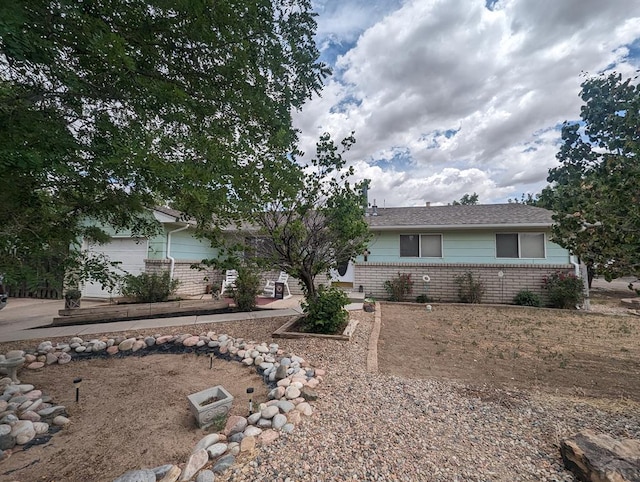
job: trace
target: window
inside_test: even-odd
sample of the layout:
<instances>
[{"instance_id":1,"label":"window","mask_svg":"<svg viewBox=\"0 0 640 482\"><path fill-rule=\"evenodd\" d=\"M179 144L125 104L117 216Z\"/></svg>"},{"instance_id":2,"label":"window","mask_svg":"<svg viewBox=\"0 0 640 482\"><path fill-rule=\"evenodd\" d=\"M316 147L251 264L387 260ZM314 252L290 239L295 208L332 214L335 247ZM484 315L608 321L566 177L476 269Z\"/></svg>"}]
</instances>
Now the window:
<instances>
[{"instance_id":1,"label":"window","mask_svg":"<svg viewBox=\"0 0 640 482\"><path fill-rule=\"evenodd\" d=\"M496 235L496 257L501 258L545 258L545 237L543 233L501 233Z\"/></svg>"},{"instance_id":2,"label":"window","mask_svg":"<svg viewBox=\"0 0 640 482\"><path fill-rule=\"evenodd\" d=\"M433 257L437 258L442 257L442 237L440 234L432 235L425 235L414 234L410 235L400 235L400 257Z\"/></svg>"}]
</instances>

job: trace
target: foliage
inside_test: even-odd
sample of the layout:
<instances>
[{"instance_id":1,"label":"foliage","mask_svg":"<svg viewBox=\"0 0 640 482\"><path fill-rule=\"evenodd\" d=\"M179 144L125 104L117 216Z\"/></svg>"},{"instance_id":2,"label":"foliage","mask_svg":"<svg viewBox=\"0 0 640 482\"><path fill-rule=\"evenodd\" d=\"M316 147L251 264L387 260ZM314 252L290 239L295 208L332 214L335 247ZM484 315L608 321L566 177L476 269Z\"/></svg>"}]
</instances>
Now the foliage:
<instances>
[{"instance_id":1,"label":"foliage","mask_svg":"<svg viewBox=\"0 0 640 482\"><path fill-rule=\"evenodd\" d=\"M416 301L418 303L428 303L432 301L433 301L430 297L425 294L421 294L417 296Z\"/></svg>"},{"instance_id":2,"label":"foliage","mask_svg":"<svg viewBox=\"0 0 640 482\"><path fill-rule=\"evenodd\" d=\"M549 305L556 308L567 309L574 308L582 302L584 297L583 292L584 287L582 279L575 276L576 275L557 272L543 280L543 288L548 291Z\"/></svg>"},{"instance_id":3,"label":"foliage","mask_svg":"<svg viewBox=\"0 0 640 482\"><path fill-rule=\"evenodd\" d=\"M335 287L327 288L321 284L317 291L317 296L311 298L307 297L301 305L306 316L304 323L304 330L308 332L330 334L336 334L341 327L347 323L348 317L348 313L344 308L349 302L348 298L344 291Z\"/></svg>"},{"instance_id":4,"label":"foliage","mask_svg":"<svg viewBox=\"0 0 640 482\"><path fill-rule=\"evenodd\" d=\"M168 271L166 271L161 274L155 273L150 274L142 272L139 276L129 275L125 277L122 291L122 295L134 298L137 302L146 303L150 303L167 301L170 296L174 294L178 287L180 282L176 279L172 280Z\"/></svg>"},{"instance_id":5,"label":"foliage","mask_svg":"<svg viewBox=\"0 0 640 482\"><path fill-rule=\"evenodd\" d=\"M362 191L367 181L353 185L349 181L353 174L353 168L347 168L343 155L355 141L353 136L343 139L341 151L327 134L323 134L317 144L316 156L306 168L291 168L286 176L281 176L265 188L269 193L270 202L266 205L257 197L252 205L247 205L246 216L247 221L259 227L260 232L255 244L247 250L254 259L272 268L276 267L301 281L307 302L312 304L316 294L315 278L319 275L324 274L353 259L365 249L370 233L364 217L364 199Z\"/></svg>"},{"instance_id":6,"label":"foliage","mask_svg":"<svg viewBox=\"0 0 640 482\"><path fill-rule=\"evenodd\" d=\"M218 220L230 218L244 198L263 192L262 187L289 170L293 162L284 155L294 149L297 135L290 114L322 87L322 80L330 71L319 61L314 38L316 24L309 0L285 0L205 2L181 2L108 0L59 2L40 0L14 0L0 3L0 171L0 272L5 273L7 283L39 284L44 277L62 280L61 271L72 243L85 236L93 240L105 235L82 225L84 218L139 235L153 234L155 227L143 215L145 207L167 202L196 220L203 230L212 223L212 212Z\"/></svg>"},{"instance_id":7,"label":"foliage","mask_svg":"<svg viewBox=\"0 0 640 482\"><path fill-rule=\"evenodd\" d=\"M458 201L453 200L452 205L477 205L478 203L479 197L478 195L475 191L471 196L467 193L463 195L459 201Z\"/></svg>"},{"instance_id":8,"label":"foliage","mask_svg":"<svg viewBox=\"0 0 640 482\"><path fill-rule=\"evenodd\" d=\"M514 302L516 305L536 307L541 307L541 301L540 297L536 294L528 290L520 290L514 298Z\"/></svg>"},{"instance_id":9,"label":"foliage","mask_svg":"<svg viewBox=\"0 0 640 482\"><path fill-rule=\"evenodd\" d=\"M66 291L64 296L65 300L78 300L81 298L82 294L80 290L74 289L70 289Z\"/></svg>"},{"instance_id":10,"label":"foliage","mask_svg":"<svg viewBox=\"0 0 640 482\"><path fill-rule=\"evenodd\" d=\"M389 296L389 300L392 301L400 302L405 300L407 295L412 293L414 282L411 278L411 274L407 274L398 272L397 276L384 282L384 287Z\"/></svg>"},{"instance_id":11,"label":"foliage","mask_svg":"<svg viewBox=\"0 0 640 482\"><path fill-rule=\"evenodd\" d=\"M256 300L261 288L261 282L260 278L256 272L250 268L246 267L238 267L238 276L235 283L235 287L232 291L232 297L236 306L239 311L253 311L256 306Z\"/></svg>"},{"instance_id":12,"label":"foliage","mask_svg":"<svg viewBox=\"0 0 640 482\"><path fill-rule=\"evenodd\" d=\"M124 276L124 272L119 269L120 262L113 262L109 260L107 256L102 253L94 253L86 251L72 251L65 260L64 283L67 288L77 288L84 282L97 282L109 292L113 292L122 284Z\"/></svg>"},{"instance_id":13,"label":"foliage","mask_svg":"<svg viewBox=\"0 0 640 482\"><path fill-rule=\"evenodd\" d=\"M554 240L580 257L583 262L608 280L625 275L640 276L640 161L640 87L637 77L624 80L620 74L613 74L587 78L582 84L581 97L585 103L581 108L581 122L565 122L562 129L562 145L556 157L562 164L549 170L548 182L553 183L542 191L538 204L554 211Z\"/></svg>"},{"instance_id":14,"label":"foliage","mask_svg":"<svg viewBox=\"0 0 640 482\"><path fill-rule=\"evenodd\" d=\"M479 278L475 279L472 271L468 271L462 275L455 276L454 281L458 286L458 296L461 303L480 303L485 292L484 285Z\"/></svg>"}]
</instances>

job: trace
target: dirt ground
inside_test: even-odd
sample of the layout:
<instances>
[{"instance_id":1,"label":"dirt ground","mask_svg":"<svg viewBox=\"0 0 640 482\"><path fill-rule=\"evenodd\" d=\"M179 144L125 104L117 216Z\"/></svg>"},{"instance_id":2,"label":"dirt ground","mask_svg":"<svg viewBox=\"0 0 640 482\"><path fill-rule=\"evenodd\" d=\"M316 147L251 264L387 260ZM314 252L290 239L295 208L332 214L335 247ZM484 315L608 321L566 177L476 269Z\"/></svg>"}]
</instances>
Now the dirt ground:
<instances>
[{"instance_id":1,"label":"dirt ground","mask_svg":"<svg viewBox=\"0 0 640 482\"><path fill-rule=\"evenodd\" d=\"M640 401L640 317L501 306L433 305L433 312L427 313L423 305L382 304L382 327L378 349L380 372L407 377L459 379L473 386L514 387L564 395ZM232 413L244 415L248 412L247 387L255 387L254 402L266 401L267 389L259 376L239 363L215 359L212 371L207 357L179 354L75 361L65 366L51 366L36 372L20 371L21 382L32 384L52 396L56 404L66 405L72 424L54 435L48 443L17 452L0 464L0 480L27 482L36 481L109 481L132 468L152 467L170 463L184 463L196 442L207 433L197 427L188 407L186 396L220 383L236 397ZM271 338L271 333L285 321L285 318L200 326L198 332L211 330L250 340L285 343ZM629 297L629 293L603 292L593 294L598 311L624 312L619 297ZM0 354L10 349L37 346L38 340L28 342L0 344ZM75 404L74 377L82 377L80 403ZM162 333L182 333L194 327L177 327Z\"/></svg>"},{"instance_id":2,"label":"dirt ground","mask_svg":"<svg viewBox=\"0 0 640 482\"><path fill-rule=\"evenodd\" d=\"M223 385L235 398L230 414L247 416L249 408L248 386L256 390L252 395L254 406L267 400L268 388L255 371L239 363L214 358L212 370L209 357L190 354L153 354L144 357L130 356L117 359L89 359L73 362L63 366L53 365L36 372L20 371L21 382L31 384L52 397L55 403L66 407L71 421L70 426L52 436L47 444L33 446L21 452L17 446L11 457L0 464L0 480L25 482L42 481L110 481L130 469L145 467L149 468L171 463L185 463L198 440L211 431L200 430L188 408L187 395L218 385ZM81 376L80 402L76 404L73 380ZM283 323L279 321L262 324L272 330Z\"/></svg>"},{"instance_id":3,"label":"dirt ground","mask_svg":"<svg viewBox=\"0 0 640 482\"><path fill-rule=\"evenodd\" d=\"M383 304L378 360L380 372L418 378L443 378L460 380L471 385L533 390L565 396L640 401L640 316L607 313L629 313L618 301L630 292L593 291L591 300L598 313L544 309L535 309L511 306L483 307L468 305L434 305L431 313L422 306L399 304Z\"/></svg>"}]
</instances>

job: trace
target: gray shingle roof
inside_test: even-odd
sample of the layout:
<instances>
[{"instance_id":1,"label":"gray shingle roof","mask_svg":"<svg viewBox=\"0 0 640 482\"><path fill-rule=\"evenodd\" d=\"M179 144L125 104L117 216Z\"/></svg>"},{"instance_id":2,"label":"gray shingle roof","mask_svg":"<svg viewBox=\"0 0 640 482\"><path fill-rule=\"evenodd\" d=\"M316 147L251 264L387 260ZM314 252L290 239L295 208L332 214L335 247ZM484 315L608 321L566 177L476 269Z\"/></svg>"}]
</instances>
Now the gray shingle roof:
<instances>
[{"instance_id":1,"label":"gray shingle roof","mask_svg":"<svg viewBox=\"0 0 640 482\"><path fill-rule=\"evenodd\" d=\"M476 205L460 205L417 207L377 208L378 216L369 215L366 219L372 228L414 227L476 227L489 226L494 227L503 225L508 226L536 227L551 226L553 223L551 211L545 209L518 203L510 203L508 204ZM373 212L370 207L369 213Z\"/></svg>"}]
</instances>

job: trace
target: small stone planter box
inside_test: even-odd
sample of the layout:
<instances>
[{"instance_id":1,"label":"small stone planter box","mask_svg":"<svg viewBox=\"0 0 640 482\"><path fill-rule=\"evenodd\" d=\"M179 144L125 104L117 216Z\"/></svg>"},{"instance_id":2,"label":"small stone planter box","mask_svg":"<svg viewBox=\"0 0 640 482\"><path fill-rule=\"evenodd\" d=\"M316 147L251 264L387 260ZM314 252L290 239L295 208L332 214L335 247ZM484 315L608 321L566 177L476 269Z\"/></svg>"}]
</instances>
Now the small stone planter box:
<instances>
[{"instance_id":1,"label":"small stone planter box","mask_svg":"<svg viewBox=\"0 0 640 482\"><path fill-rule=\"evenodd\" d=\"M213 424L215 419L227 415L232 405L234 397L225 389L221 386L216 386L187 396L190 409L196 419L199 428L205 428ZM216 400L203 405L203 403L212 399Z\"/></svg>"}]
</instances>

